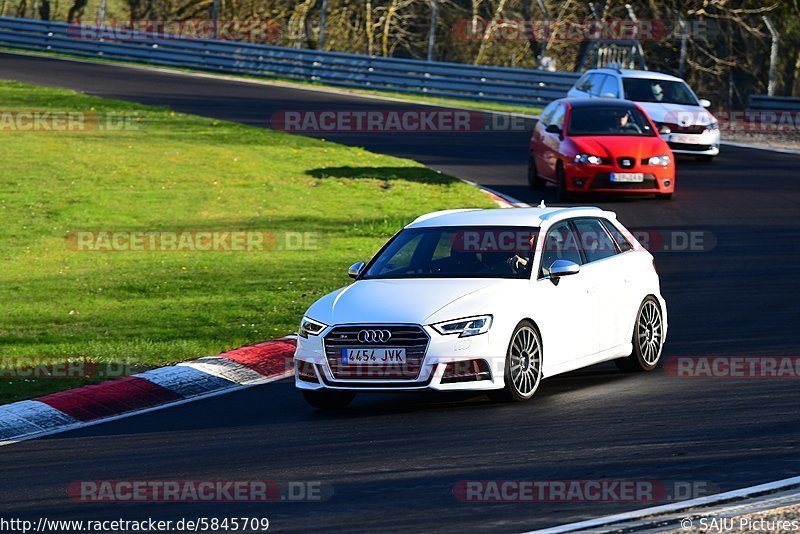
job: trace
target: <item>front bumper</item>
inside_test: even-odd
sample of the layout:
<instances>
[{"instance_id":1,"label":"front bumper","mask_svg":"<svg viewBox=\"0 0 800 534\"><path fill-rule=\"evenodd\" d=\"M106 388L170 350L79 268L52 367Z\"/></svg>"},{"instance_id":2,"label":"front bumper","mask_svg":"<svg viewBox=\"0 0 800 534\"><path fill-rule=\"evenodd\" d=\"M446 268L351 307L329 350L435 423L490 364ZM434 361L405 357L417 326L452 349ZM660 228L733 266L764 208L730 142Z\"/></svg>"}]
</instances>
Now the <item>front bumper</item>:
<instances>
[{"instance_id":1,"label":"front bumper","mask_svg":"<svg viewBox=\"0 0 800 534\"><path fill-rule=\"evenodd\" d=\"M453 335L443 336L428 326L423 328L431 338L417 375L413 378L381 377L381 366L374 366L374 373L351 378L337 378L324 349L324 337L333 327L328 327L321 335L298 339L295 357L295 383L297 388L307 390L319 390L323 389L378 392L431 390L444 391L483 391L504 388L505 342L497 336L492 337L492 332L466 338L460 338ZM458 369L469 367L472 360L487 362L488 373L482 373L478 379L455 381L446 373L449 363L458 362ZM308 373L313 373L314 380L308 379ZM304 369L304 376L298 371Z\"/></svg>"},{"instance_id":2,"label":"front bumper","mask_svg":"<svg viewBox=\"0 0 800 534\"><path fill-rule=\"evenodd\" d=\"M675 171L674 162L667 166L657 166L638 164L631 168L622 168L616 165L601 164L597 165L585 165L572 163L565 166L566 189L571 192L580 193L602 193L635 194L666 194L674 192L675 184ZM611 173L630 172L644 174L644 180L640 182L612 182L610 178Z\"/></svg>"},{"instance_id":3,"label":"front bumper","mask_svg":"<svg viewBox=\"0 0 800 534\"><path fill-rule=\"evenodd\" d=\"M714 156L719 155L720 137L720 131L718 130L705 130L702 134L680 133L675 133L662 136L674 154Z\"/></svg>"}]
</instances>

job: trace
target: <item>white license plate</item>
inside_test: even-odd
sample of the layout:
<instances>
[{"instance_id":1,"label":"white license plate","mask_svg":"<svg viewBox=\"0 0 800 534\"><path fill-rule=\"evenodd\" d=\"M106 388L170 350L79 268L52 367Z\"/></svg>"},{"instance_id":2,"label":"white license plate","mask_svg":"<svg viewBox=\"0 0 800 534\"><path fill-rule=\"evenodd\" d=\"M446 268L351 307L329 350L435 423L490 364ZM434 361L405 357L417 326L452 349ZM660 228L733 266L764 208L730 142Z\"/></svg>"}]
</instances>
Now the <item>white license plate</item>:
<instances>
[{"instance_id":1,"label":"white license plate","mask_svg":"<svg viewBox=\"0 0 800 534\"><path fill-rule=\"evenodd\" d=\"M361 365L406 364L406 348L342 348L342 363L346 365L354 364Z\"/></svg>"},{"instance_id":2,"label":"white license plate","mask_svg":"<svg viewBox=\"0 0 800 534\"><path fill-rule=\"evenodd\" d=\"M668 142L678 143L685 144L700 144L701 140L699 135L675 134L670 134L667 139Z\"/></svg>"},{"instance_id":3,"label":"white license plate","mask_svg":"<svg viewBox=\"0 0 800 534\"><path fill-rule=\"evenodd\" d=\"M644 173L611 173L610 178L611 182L644 182Z\"/></svg>"}]
</instances>

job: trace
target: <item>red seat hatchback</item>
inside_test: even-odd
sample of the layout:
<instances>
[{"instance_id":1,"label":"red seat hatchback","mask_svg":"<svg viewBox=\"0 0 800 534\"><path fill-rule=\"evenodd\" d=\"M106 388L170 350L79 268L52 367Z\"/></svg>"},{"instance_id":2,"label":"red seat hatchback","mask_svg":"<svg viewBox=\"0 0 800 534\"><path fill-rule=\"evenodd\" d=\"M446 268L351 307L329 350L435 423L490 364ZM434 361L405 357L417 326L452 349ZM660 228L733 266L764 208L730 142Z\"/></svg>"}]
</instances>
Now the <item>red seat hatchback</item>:
<instances>
[{"instance_id":1,"label":"red seat hatchback","mask_svg":"<svg viewBox=\"0 0 800 534\"><path fill-rule=\"evenodd\" d=\"M657 130L654 124L642 109L634 103L625 100L561 99L550 103L543 111L531 138L528 176L531 187L542 190L548 181L557 184L559 200L565 200L574 193L656 194L660 198L671 199L675 185L675 164L672 152Z\"/></svg>"}]
</instances>

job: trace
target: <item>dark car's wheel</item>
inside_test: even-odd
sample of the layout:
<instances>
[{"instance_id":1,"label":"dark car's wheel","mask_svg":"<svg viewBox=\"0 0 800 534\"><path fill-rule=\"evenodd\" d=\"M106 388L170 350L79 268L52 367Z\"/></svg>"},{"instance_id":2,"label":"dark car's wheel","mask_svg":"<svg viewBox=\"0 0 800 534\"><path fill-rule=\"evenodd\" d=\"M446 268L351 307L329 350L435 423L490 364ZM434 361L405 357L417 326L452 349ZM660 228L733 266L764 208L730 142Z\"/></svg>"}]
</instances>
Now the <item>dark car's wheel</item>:
<instances>
[{"instance_id":1,"label":"dark car's wheel","mask_svg":"<svg viewBox=\"0 0 800 534\"><path fill-rule=\"evenodd\" d=\"M562 161L558 161L556 165L557 196L557 200L562 202L567 201L571 199L571 193L567 190L567 186L565 172Z\"/></svg>"},{"instance_id":2,"label":"dark car's wheel","mask_svg":"<svg viewBox=\"0 0 800 534\"><path fill-rule=\"evenodd\" d=\"M541 190L545 189L546 183L538 174L534 156L530 156L528 163L528 180L529 184L533 189L537 190Z\"/></svg>"},{"instance_id":3,"label":"dark car's wheel","mask_svg":"<svg viewBox=\"0 0 800 534\"><path fill-rule=\"evenodd\" d=\"M625 371L652 371L658 364L661 356L664 340L664 331L662 311L658 301L653 296L648 296L642 303L637 313L632 342L634 351L627 357L614 360L619 369Z\"/></svg>"},{"instance_id":4,"label":"dark car's wheel","mask_svg":"<svg viewBox=\"0 0 800 534\"><path fill-rule=\"evenodd\" d=\"M542 373L542 345L540 336L534 325L528 321L523 321L516 328L512 336L507 351L504 377L505 385L503 389L490 392L489 396L494 400L502 402L524 401L530 399L536 391L541 381Z\"/></svg>"},{"instance_id":5,"label":"dark car's wheel","mask_svg":"<svg viewBox=\"0 0 800 534\"><path fill-rule=\"evenodd\" d=\"M302 393L306 401L313 407L322 410L336 410L345 408L351 403L355 396L355 393L346 391L322 390L303 390Z\"/></svg>"}]
</instances>

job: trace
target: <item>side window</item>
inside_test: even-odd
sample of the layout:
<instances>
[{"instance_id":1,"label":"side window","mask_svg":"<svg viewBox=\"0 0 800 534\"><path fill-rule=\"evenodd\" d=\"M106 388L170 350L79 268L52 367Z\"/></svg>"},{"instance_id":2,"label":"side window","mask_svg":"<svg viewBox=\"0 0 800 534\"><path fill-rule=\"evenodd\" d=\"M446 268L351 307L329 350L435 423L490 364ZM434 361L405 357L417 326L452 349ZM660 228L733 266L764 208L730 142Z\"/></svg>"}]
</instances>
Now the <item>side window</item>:
<instances>
[{"instance_id":1,"label":"side window","mask_svg":"<svg viewBox=\"0 0 800 534\"><path fill-rule=\"evenodd\" d=\"M566 220L557 224L548 231L543 245L543 249L540 272L543 277L549 274L549 269L553 262L560 259L571 261L579 265L583 263L578 246L578 242L572 229Z\"/></svg>"},{"instance_id":2,"label":"side window","mask_svg":"<svg viewBox=\"0 0 800 534\"><path fill-rule=\"evenodd\" d=\"M595 96L599 96L601 88L603 84L606 77L605 75L598 73L594 73L590 79L590 83L591 87L588 91L591 95Z\"/></svg>"},{"instance_id":3,"label":"side window","mask_svg":"<svg viewBox=\"0 0 800 534\"><path fill-rule=\"evenodd\" d=\"M584 77L579 80L579 85L575 86L580 90L592 94L594 85L597 81L598 73L587 73Z\"/></svg>"},{"instance_id":4,"label":"side window","mask_svg":"<svg viewBox=\"0 0 800 534\"><path fill-rule=\"evenodd\" d=\"M565 107L559 103L558 107L556 108L551 119L550 124L556 125L563 130L564 126L565 112Z\"/></svg>"},{"instance_id":5,"label":"side window","mask_svg":"<svg viewBox=\"0 0 800 534\"><path fill-rule=\"evenodd\" d=\"M619 97L619 89L618 80L613 76L606 75L604 82L599 91L599 96L609 95L613 95L614 99Z\"/></svg>"},{"instance_id":6,"label":"side window","mask_svg":"<svg viewBox=\"0 0 800 534\"><path fill-rule=\"evenodd\" d=\"M582 76L575 84L575 89L582 91L587 92L591 86L589 80L592 74L587 73Z\"/></svg>"},{"instance_id":7,"label":"side window","mask_svg":"<svg viewBox=\"0 0 800 534\"><path fill-rule=\"evenodd\" d=\"M621 252L632 250L633 246L628 238L626 238L623 234L614 224L609 221L602 219L600 221L607 230L612 237L616 242Z\"/></svg>"},{"instance_id":8,"label":"side window","mask_svg":"<svg viewBox=\"0 0 800 534\"><path fill-rule=\"evenodd\" d=\"M599 220L595 218L582 218L573 220L577 231L578 243L584 254L588 263L606 258L617 254L616 244Z\"/></svg>"},{"instance_id":9,"label":"side window","mask_svg":"<svg viewBox=\"0 0 800 534\"><path fill-rule=\"evenodd\" d=\"M559 104L559 101L553 101L545 108L540 116L540 122L545 126L549 125L553 114Z\"/></svg>"}]
</instances>

